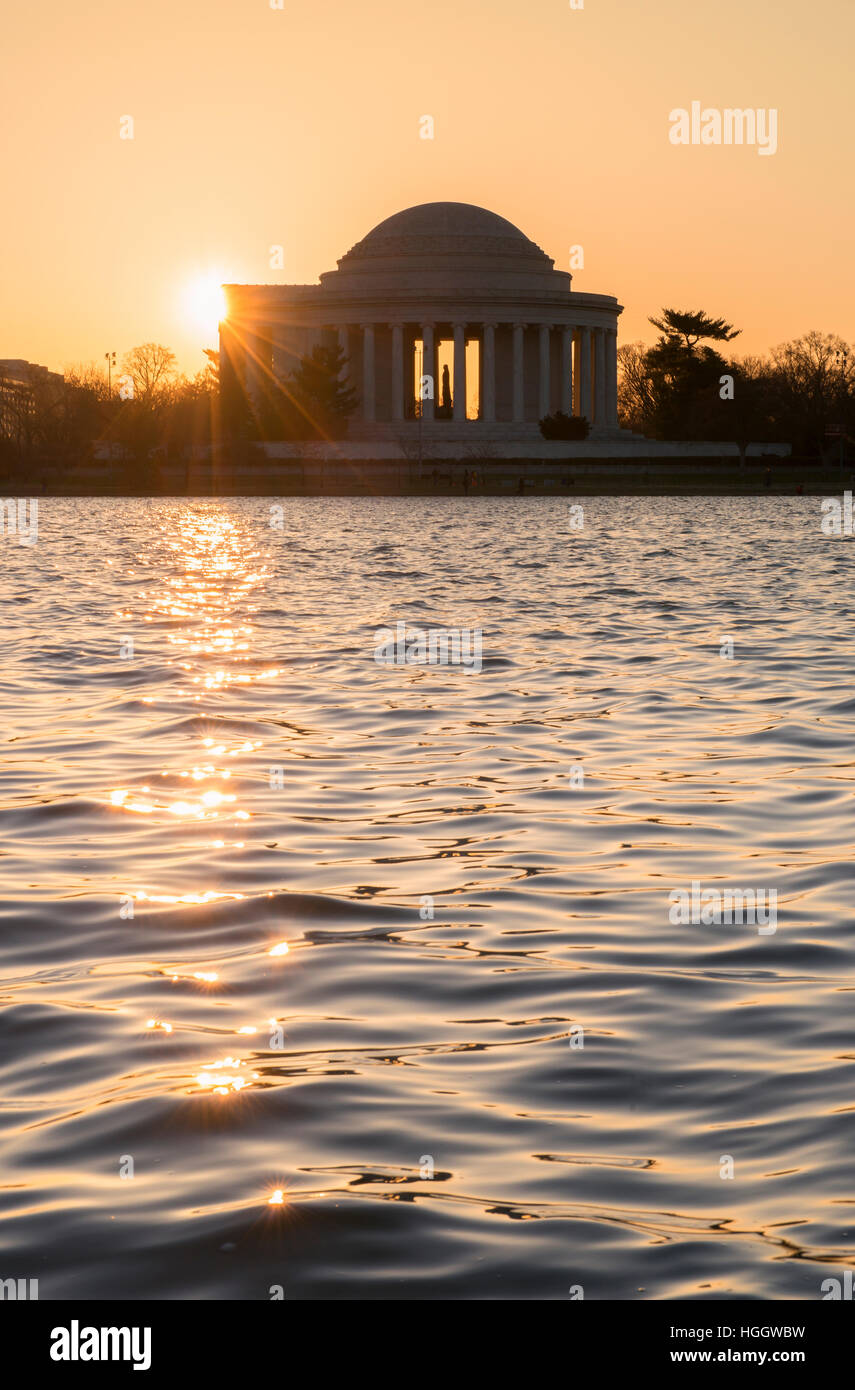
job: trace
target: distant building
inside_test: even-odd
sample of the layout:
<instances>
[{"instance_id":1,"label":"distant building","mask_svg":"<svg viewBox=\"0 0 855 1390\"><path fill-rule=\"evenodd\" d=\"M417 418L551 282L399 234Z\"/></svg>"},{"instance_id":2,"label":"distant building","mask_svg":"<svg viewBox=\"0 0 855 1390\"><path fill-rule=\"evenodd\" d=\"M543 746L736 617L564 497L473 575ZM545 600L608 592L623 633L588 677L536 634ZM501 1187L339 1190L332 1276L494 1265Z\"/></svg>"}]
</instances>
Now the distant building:
<instances>
[{"instance_id":1,"label":"distant building","mask_svg":"<svg viewBox=\"0 0 855 1390\"><path fill-rule=\"evenodd\" d=\"M469 204L441 202L412 207L381 222L314 285L227 285L227 316L220 328L221 379L232 373L251 400L259 401L267 381L285 378L315 344L340 345L347 358L347 377L359 396L359 408L349 423L349 439L411 441L419 427L417 402L422 396L422 432L434 442L487 445L492 441L540 442L539 419L558 410L586 417L599 438L617 437L617 321L623 307L611 296L573 292L570 273L556 270L553 261L514 225L490 211ZM438 352L441 342L451 392L443 392Z\"/></svg>"},{"instance_id":2,"label":"distant building","mask_svg":"<svg viewBox=\"0 0 855 1390\"><path fill-rule=\"evenodd\" d=\"M7 384L29 387L39 382L47 382L52 381L58 384L65 380L62 374L49 371L46 367L21 359L0 359L0 378Z\"/></svg>"},{"instance_id":3,"label":"distant building","mask_svg":"<svg viewBox=\"0 0 855 1390\"><path fill-rule=\"evenodd\" d=\"M52 406L57 399L64 380L63 375L49 371L46 367L31 363L23 359L0 359L0 441L20 452L31 447L40 406Z\"/></svg>"}]
</instances>

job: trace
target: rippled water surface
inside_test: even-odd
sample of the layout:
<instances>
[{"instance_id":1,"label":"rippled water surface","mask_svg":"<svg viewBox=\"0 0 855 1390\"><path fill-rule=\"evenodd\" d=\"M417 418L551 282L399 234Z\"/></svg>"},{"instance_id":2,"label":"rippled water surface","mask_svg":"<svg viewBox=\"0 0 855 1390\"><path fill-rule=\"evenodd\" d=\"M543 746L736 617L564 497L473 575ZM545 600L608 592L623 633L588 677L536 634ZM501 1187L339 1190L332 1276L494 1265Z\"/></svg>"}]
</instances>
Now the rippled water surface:
<instances>
[{"instance_id":1,"label":"rippled water surface","mask_svg":"<svg viewBox=\"0 0 855 1390\"><path fill-rule=\"evenodd\" d=\"M855 1258L852 1159L855 1115L852 544L821 535L818 498L584 498L585 528L573 531L566 500L518 498L351 499L247 500L41 500L37 545L1 541L3 613L2 967L0 971L0 1277L39 1277L41 1297L267 1299L278 1284L287 1298L569 1298L577 1285L588 1299L820 1298L820 1283ZM483 670L376 664L375 630L394 623L483 629ZM669 893L696 880L706 887L777 890L777 928L672 923Z\"/></svg>"}]
</instances>

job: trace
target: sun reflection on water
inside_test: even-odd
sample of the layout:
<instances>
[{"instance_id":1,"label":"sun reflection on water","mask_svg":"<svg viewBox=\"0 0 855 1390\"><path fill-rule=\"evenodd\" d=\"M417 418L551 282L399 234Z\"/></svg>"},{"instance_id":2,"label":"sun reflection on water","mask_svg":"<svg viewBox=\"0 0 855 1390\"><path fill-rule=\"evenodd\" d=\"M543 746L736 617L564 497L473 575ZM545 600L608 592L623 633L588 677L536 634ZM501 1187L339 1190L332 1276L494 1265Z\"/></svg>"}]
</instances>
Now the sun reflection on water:
<instances>
[{"instance_id":1,"label":"sun reflection on water","mask_svg":"<svg viewBox=\"0 0 855 1390\"><path fill-rule=\"evenodd\" d=\"M161 523L161 540L168 557L168 573L158 586L137 591L142 611L121 610L123 620L143 622L163 632L167 653L164 664L174 667L181 684L158 694L157 702L195 703L227 692L230 686L273 680L280 674L278 667L260 666L253 657L255 592L269 578L269 568L257 546L255 535L242 519L215 509L199 510L188 506L167 515ZM169 816L182 823L216 820L248 821L251 813L239 803L240 793L227 785L235 770L233 761L253 755L262 747L262 740L217 738L208 733L200 739L201 747L159 774L160 785L122 786L110 791L110 805L120 812L153 817ZM184 782L200 785L199 793L188 797ZM185 684L204 693L191 695Z\"/></svg>"},{"instance_id":2,"label":"sun reflection on water","mask_svg":"<svg viewBox=\"0 0 855 1390\"><path fill-rule=\"evenodd\" d=\"M241 1074L241 1068L245 1067L247 1063L231 1055L212 1063L204 1064L195 1079L198 1086L201 1090L224 1096L242 1091L251 1085L253 1081L258 1080L258 1073Z\"/></svg>"},{"instance_id":3,"label":"sun reflection on water","mask_svg":"<svg viewBox=\"0 0 855 1390\"><path fill-rule=\"evenodd\" d=\"M239 515L227 515L222 508L189 506L163 511L159 541L167 556L152 567L149 556L138 555L140 571L159 574L157 581L136 590L136 606L122 604L121 617L131 630L144 624L147 649L158 652L161 684L138 698L161 707L171 704L193 712L183 742L171 742L169 756L139 782L128 778L109 792L109 805L114 814L146 817L177 832L217 820L217 837L203 842L212 849L244 851L245 841L227 837L226 828L252 819L243 799L263 740L232 735L230 724L219 724L221 702L231 716L230 688L277 679L280 669L254 655L255 615L269 572L255 533ZM249 1060L231 1054L198 1066L191 1094L229 1097L253 1087L261 1079ZM190 908L245 898L240 891L225 891L194 882L137 887L129 896L137 903L159 907ZM219 995L227 984L222 971L172 965L161 969L162 984L187 982L206 993ZM255 1024L237 1020L232 1029L235 1040L251 1040L259 1030ZM153 1016L146 1021L147 1030L163 1035L173 1031L150 1004ZM281 941L269 954L287 955L287 944Z\"/></svg>"}]
</instances>

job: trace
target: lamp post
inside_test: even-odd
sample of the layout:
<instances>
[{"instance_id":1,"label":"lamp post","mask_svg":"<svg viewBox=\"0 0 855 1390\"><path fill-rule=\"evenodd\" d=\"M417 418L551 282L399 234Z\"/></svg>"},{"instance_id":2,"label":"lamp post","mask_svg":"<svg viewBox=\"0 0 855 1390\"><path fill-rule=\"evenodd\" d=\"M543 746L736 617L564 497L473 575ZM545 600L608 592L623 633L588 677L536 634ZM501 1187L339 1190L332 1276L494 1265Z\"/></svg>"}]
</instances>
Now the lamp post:
<instances>
[{"instance_id":1,"label":"lamp post","mask_svg":"<svg viewBox=\"0 0 855 1390\"><path fill-rule=\"evenodd\" d=\"M109 352L109 351L104 354L108 367L108 394L111 398L112 393L111 382L112 367L116 366L116 351Z\"/></svg>"}]
</instances>

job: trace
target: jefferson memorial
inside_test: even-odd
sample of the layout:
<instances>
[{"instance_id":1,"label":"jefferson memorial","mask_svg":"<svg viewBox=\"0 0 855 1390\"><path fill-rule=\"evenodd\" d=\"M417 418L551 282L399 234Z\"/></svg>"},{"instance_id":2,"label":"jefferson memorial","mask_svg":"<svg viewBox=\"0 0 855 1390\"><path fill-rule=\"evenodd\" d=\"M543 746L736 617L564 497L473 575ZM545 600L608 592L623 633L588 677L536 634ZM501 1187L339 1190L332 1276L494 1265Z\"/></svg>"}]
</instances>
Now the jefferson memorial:
<instances>
[{"instance_id":1,"label":"jefferson memorial","mask_svg":"<svg viewBox=\"0 0 855 1390\"><path fill-rule=\"evenodd\" d=\"M221 367L233 373L251 401L260 399L266 381L286 378L316 344L339 344L346 359L343 376L358 395L358 406L348 423L348 441L405 446L418 438L429 445L472 445L489 457L494 446L511 447L518 456L543 452L540 418L558 411L588 419L592 442L634 437L617 428L617 320L623 308L613 296L573 292L571 273L556 270L553 260L512 223L482 207L437 201L398 212L375 227L313 285L224 285L228 312L220 328Z\"/></svg>"}]
</instances>

